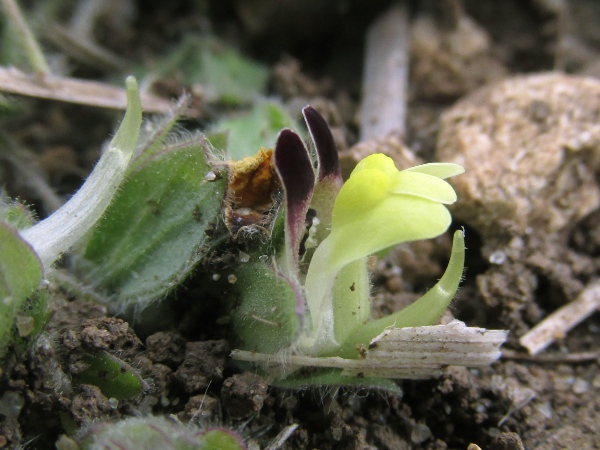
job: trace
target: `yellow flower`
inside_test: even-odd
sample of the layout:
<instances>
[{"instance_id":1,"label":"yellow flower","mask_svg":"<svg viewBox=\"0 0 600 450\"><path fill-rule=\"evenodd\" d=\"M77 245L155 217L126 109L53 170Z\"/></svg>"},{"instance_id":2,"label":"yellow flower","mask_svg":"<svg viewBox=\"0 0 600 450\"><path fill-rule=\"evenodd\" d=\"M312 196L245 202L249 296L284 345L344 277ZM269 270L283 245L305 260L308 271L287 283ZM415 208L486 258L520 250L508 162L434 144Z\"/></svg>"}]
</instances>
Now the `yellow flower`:
<instances>
[{"instance_id":1,"label":"yellow flower","mask_svg":"<svg viewBox=\"0 0 600 450\"><path fill-rule=\"evenodd\" d=\"M329 262L333 267L339 267L357 259L377 252L402 242L432 238L445 232L451 223L451 217L445 205L456 202L456 195L452 187L443 179L465 172L461 166L448 163L438 163L426 164L399 171L391 158L382 154L373 154L361 161L356 167L339 193L334 205L330 238L335 241Z\"/></svg>"},{"instance_id":2,"label":"yellow flower","mask_svg":"<svg viewBox=\"0 0 600 450\"><path fill-rule=\"evenodd\" d=\"M445 205L456 201L456 195L452 187L443 179L461 173L465 170L456 164L440 163L426 164L401 171L396 168L392 159L382 154L375 154L369 156L358 164L336 198L332 214L331 233L320 243L311 260L305 282L306 299L311 318L311 330L301 347L322 353L338 346L362 323L369 319L370 311L368 300L368 274L366 268L366 257L402 242L432 238L446 232L451 222L451 216Z\"/></svg>"}]
</instances>

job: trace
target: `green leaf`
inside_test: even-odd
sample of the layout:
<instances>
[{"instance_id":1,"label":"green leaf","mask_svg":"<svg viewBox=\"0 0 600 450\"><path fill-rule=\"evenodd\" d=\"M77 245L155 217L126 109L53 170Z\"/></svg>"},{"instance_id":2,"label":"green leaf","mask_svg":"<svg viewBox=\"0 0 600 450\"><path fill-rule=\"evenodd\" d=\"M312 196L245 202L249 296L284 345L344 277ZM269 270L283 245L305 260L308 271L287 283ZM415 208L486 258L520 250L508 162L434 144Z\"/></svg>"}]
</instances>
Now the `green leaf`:
<instances>
[{"instance_id":1,"label":"green leaf","mask_svg":"<svg viewBox=\"0 0 600 450\"><path fill-rule=\"evenodd\" d=\"M201 437L201 445L198 450L241 450L246 448L239 436L230 431L223 428L217 429L210 429L200 435Z\"/></svg>"},{"instance_id":2,"label":"green leaf","mask_svg":"<svg viewBox=\"0 0 600 450\"><path fill-rule=\"evenodd\" d=\"M6 224L0 222L0 355L1 357L13 338L16 318L22 305L38 286L42 279L42 268L40 260L30 246L20 238L17 232Z\"/></svg>"},{"instance_id":3,"label":"green leaf","mask_svg":"<svg viewBox=\"0 0 600 450\"><path fill-rule=\"evenodd\" d=\"M269 75L268 69L262 65L243 57L239 52L218 42L204 41L197 55L199 65L196 80L203 84L208 90L208 94L214 93L215 97L221 102L233 105L252 100L260 93L264 92Z\"/></svg>"},{"instance_id":4,"label":"green leaf","mask_svg":"<svg viewBox=\"0 0 600 450\"><path fill-rule=\"evenodd\" d=\"M409 306L393 314L365 324L356 328L355 333L353 333L334 355L346 358L355 358L357 354L357 346L364 345L367 349L371 340L380 334L387 328L419 327L436 324L439 319L447 308L457 292L462 276L464 265L465 252L464 235L462 231L456 231L453 240L452 254L445 273L435 286L429 290L426 294Z\"/></svg>"},{"instance_id":5,"label":"green leaf","mask_svg":"<svg viewBox=\"0 0 600 450\"><path fill-rule=\"evenodd\" d=\"M259 149L263 147L267 149L274 147L279 132L286 127L295 128L293 120L281 105L273 102L258 102L253 107L251 111L244 115L223 120L217 123L212 132L217 133L227 133L227 154L230 159L238 160L256 154ZM212 143L218 148L217 142Z\"/></svg>"},{"instance_id":6,"label":"green leaf","mask_svg":"<svg viewBox=\"0 0 600 450\"><path fill-rule=\"evenodd\" d=\"M116 294L115 309L122 310L133 304L139 311L153 301L161 298L179 284L201 258L212 241L207 237L207 229L218 219L225 190L226 176L215 175L206 162L202 147L192 140L174 145L153 157L131 174L120 190L117 198L109 207L100 223L92 232L79 263L79 270L90 283Z\"/></svg>"},{"instance_id":7,"label":"green leaf","mask_svg":"<svg viewBox=\"0 0 600 450\"><path fill-rule=\"evenodd\" d=\"M148 416L141 418L129 418L113 423L96 423L92 424L78 436L78 443L84 450L126 450L149 449L198 450L241 450L246 448L241 437L234 432L224 427L204 429L200 431L191 425L187 426L177 421L168 420L164 418Z\"/></svg>"},{"instance_id":8,"label":"green leaf","mask_svg":"<svg viewBox=\"0 0 600 450\"><path fill-rule=\"evenodd\" d=\"M0 222L4 222L18 230L26 229L32 226L34 221L33 215L27 207L17 201L11 201L0 193Z\"/></svg>"},{"instance_id":9,"label":"green leaf","mask_svg":"<svg viewBox=\"0 0 600 450\"><path fill-rule=\"evenodd\" d=\"M209 102L219 102L231 105L237 105L241 103L248 103L264 94L269 76L269 68L246 57L224 42L213 38L188 35L176 49L170 53L171 56L154 71L165 76L170 76L175 72L188 86L196 86L201 89L203 100ZM146 70L141 69L139 76Z\"/></svg>"},{"instance_id":10,"label":"green leaf","mask_svg":"<svg viewBox=\"0 0 600 450\"><path fill-rule=\"evenodd\" d=\"M85 370L76 375L76 379L79 383L95 385L99 388L106 397L120 400L136 396L142 392L147 386L146 384L130 365L103 350L95 354L87 355L82 360L89 365Z\"/></svg>"},{"instance_id":11,"label":"green leaf","mask_svg":"<svg viewBox=\"0 0 600 450\"><path fill-rule=\"evenodd\" d=\"M337 342L342 343L359 327L370 319L371 314L370 285L366 259L359 259L343 267L338 274L334 282L332 298L334 315L334 336Z\"/></svg>"},{"instance_id":12,"label":"green leaf","mask_svg":"<svg viewBox=\"0 0 600 450\"><path fill-rule=\"evenodd\" d=\"M237 278L229 297L232 304L232 318L235 335L240 341L240 349L268 353L274 353L289 346L294 340L299 332L300 324L296 310L297 306L297 299L291 286L287 281L279 276L263 263L257 262L249 262L242 265L235 274Z\"/></svg>"},{"instance_id":13,"label":"green leaf","mask_svg":"<svg viewBox=\"0 0 600 450\"><path fill-rule=\"evenodd\" d=\"M51 317L52 313L50 304L51 300L51 294L46 290L38 289L23 303L18 314L16 322L18 334L20 338L27 338L27 343L40 334Z\"/></svg>"}]
</instances>

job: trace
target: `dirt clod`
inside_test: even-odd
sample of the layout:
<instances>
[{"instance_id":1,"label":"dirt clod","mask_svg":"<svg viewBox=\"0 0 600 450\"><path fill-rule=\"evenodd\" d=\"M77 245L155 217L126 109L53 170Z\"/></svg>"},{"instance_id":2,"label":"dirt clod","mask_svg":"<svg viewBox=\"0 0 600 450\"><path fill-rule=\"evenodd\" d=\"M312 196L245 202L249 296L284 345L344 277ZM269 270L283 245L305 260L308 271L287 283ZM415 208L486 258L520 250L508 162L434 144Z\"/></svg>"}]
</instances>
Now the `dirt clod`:
<instances>
[{"instance_id":1,"label":"dirt clod","mask_svg":"<svg viewBox=\"0 0 600 450\"><path fill-rule=\"evenodd\" d=\"M98 419L106 415L111 411L111 407L108 398L102 394L101 390L97 386L83 384L79 386L79 393L73 398L70 410L73 418L80 424L84 424Z\"/></svg>"},{"instance_id":2,"label":"dirt clod","mask_svg":"<svg viewBox=\"0 0 600 450\"><path fill-rule=\"evenodd\" d=\"M518 434L513 432L505 432L494 438L491 448L493 450L524 450L523 444Z\"/></svg>"},{"instance_id":3,"label":"dirt clod","mask_svg":"<svg viewBox=\"0 0 600 450\"><path fill-rule=\"evenodd\" d=\"M491 81L496 80L505 75L506 70L499 59L491 52L491 41L487 32L471 18L464 15L456 20L450 27L441 27L430 17L417 18L411 28L411 77L414 83L414 87L424 98L447 97L457 97L470 91L474 88Z\"/></svg>"},{"instance_id":4,"label":"dirt clod","mask_svg":"<svg viewBox=\"0 0 600 450\"><path fill-rule=\"evenodd\" d=\"M195 422L212 421L219 417L219 409L220 403L218 399L209 395L202 394L200 395L192 396L186 404L184 410L186 420Z\"/></svg>"},{"instance_id":5,"label":"dirt clod","mask_svg":"<svg viewBox=\"0 0 600 450\"><path fill-rule=\"evenodd\" d=\"M85 348L99 350L111 350L118 351L121 357L126 357L134 354L136 349L142 345L140 340L126 322L120 319L108 317L97 319L92 319L84 322L79 335L79 339Z\"/></svg>"},{"instance_id":6,"label":"dirt clod","mask_svg":"<svg viewBox=\"0 0 600 450\"><path fill-rule=\"evenodd\" d=\"M223 340L217 340L215 341L191 342L186 343L185 357L183 362L176 371L175 375L187 393L197 393L207 388L211 382L220 381L223 376L223 367L226 359L229 354L229 345L227 341Z\"/></svg>"},{"instance_id":7,"label":"dirt clod","mask_svg":"<svg viewBox=\"0 0 600 450\"><path fill-rule=\"evenodd\" d=\"M152 365L147 375L146 380L149 384L152 392L159 394L167 394L171 391L172 385L175 379L175 376L171 368L163 364L157 363Z\"/></svg>"},{"instance_id":8,"label":"dirt clod","mask_svg":"<svg viewBox=\"0 0 600 450\"><path fill-rule=\"evenodd\" d=\"M184 338L177 333L171 332L163 332L161 331L149 336L146 340L147 356L154 362L164 364L172 368L175 368L183 362L185 355L185 346L186 342Z\"/></svg>"},{"instance_id":9,"label":"dirt clod","mask_svg":"<svg viewBox=\"0 0 600 450\"><path fill-rule=\"evenodd\" d=\"M256 414L262 409L265 398L267 395L268 384L263 378L255 374L248 372L241 374L237 374L225 380L221 391L223 406L227 411L232 420L238 420L247 418L254 414Z\"/></svg>"}]
</instances>

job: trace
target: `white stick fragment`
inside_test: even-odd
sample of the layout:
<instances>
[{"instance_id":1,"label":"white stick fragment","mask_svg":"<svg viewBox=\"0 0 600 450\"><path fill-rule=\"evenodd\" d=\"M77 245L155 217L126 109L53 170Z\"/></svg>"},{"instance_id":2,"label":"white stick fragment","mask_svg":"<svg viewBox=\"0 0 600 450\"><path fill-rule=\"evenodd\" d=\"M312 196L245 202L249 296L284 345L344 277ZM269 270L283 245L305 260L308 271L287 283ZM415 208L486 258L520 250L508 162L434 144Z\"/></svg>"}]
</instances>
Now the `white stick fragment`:
<instances>
[{"instance_id":1,"label":"white stick fragment","mask_svg":"<svg viewBox=\"0 0 600 450\"><path fill-rule=\"evenodd\" d=\"M295 423L285 427L274 439L264 450L276 450L280 449L299 426L299 424Z\"/></svg>"},{"instance_id":2,"label":"white stick fragment","mask_svg":"<svg viewBox=\"0 0 600 450\"><path fill-rule=\"evenodd\" d=\"M361 110L361 141L369 140L383 137L391 133L403 136L405 132L406 98L408 71L408 49L409 35L407 7L402 2L395 5L374 22L367 33L365 60L363 78L363 100Z\"/></svg>"},{"instance_id":3,"label":"white stick fragment","mask_svg":"<svg viewBox=\"0 0 600 450\"><path fill-rule=\"evenodd\" d=\"M546 348L557 339L563 339L570 330L587 318L596 311L600 309L600 280L587 286L576 299L557 310L539 323L527 333L521 337L519 341L521 345L527 349L531 355L535 355Z\"/></svg>"},{"instance_id":4,"label":"white stick fragment","mask_svg":"<svg viewBox=\"0 0 600 450\"><path fill-rule=\"evenodd\" d=\"M364 352L364 357L359 359L347 359L336 357L315 357L296 355L286 356L283 366L277 355L263 354L239 350L234 350L231 355L233 359L264 364L269 369L274 369L273 375L284 377L291 372L301 367L314 367L344 369L342 374L348 376L366 376L399 379L422 379L440 376L444 367L454 365L473 367L489 365L500 357L499 347L506 341L507 332L502 330L487 330L482 328L468 327L461 321L454 320L448 324L432 326L399 328L389 329L375 338Z\"/></svg>"},{"instance_id":5,"label":"white stick fragment","mask_svg":"<svg viewBox=\"0 0 600 450\"><path fill-rule=\"evenodd\" d=\"M127 168L136 148L142 118L142 114L137 82L134 77L128 77L126 82L129 102L123 121L118 131L87 180L75 195L48 218L21 232L21 237L29 243L38 255L45 268L49 267L65 252L96 224L112 200L125 175Z\"/></svg>"},{"instance_id":6,"label":"white stick fragment","mask_svg":"<svg viewBox=\"0 0 600 450\"><path fill-rule=\"evenodd\" d=\"M15 68L0 67L0 91L27 96L50 99L67 102L116 109L125 109L127 104L125 90L104 83L52 75L46 75L40 77L23 72ZM141 93L142 109L147 112L166 113L172 109L172 103L168 100L146 93Z\"/></svg>"}]
</instances>

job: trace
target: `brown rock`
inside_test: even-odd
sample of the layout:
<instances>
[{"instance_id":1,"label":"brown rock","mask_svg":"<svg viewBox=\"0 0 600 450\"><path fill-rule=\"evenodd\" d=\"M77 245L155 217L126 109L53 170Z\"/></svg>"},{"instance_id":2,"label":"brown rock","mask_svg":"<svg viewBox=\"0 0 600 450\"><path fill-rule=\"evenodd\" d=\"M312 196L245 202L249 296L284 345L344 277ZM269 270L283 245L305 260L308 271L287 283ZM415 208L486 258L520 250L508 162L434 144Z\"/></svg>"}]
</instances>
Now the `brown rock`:
<instances>
[{"instance_id":1,"label":"brown rock","mask_svg":"<svg viewBox=\"0 0 600 450\"><path fill-rule=\"evenodd\" d=\"M600 164L600 80L555 74L541 74L513 78L479 91L460 102L442 116L436 159L463 165L467 173L450 179L457 192L459 201L451 208L455 217L468 223L485 237L504 234L529 234L537 231L551 233L564 229L597 208L600 201L600 190L596 181L596 173Z\"/></svg>"}]
</instances>

